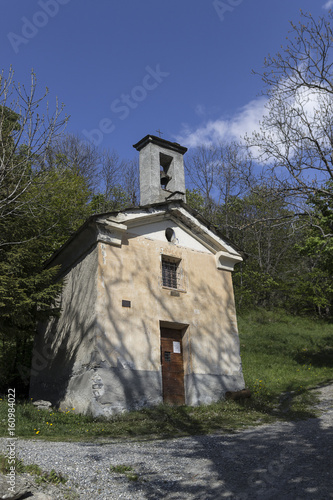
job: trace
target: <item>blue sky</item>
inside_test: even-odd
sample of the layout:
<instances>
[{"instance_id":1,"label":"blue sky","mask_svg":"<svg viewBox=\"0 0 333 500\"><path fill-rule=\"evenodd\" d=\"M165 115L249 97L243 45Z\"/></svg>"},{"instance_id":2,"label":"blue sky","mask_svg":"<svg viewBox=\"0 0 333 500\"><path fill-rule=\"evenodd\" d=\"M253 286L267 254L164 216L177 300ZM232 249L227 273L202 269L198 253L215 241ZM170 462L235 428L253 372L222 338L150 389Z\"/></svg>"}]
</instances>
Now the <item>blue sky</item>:
<instances>
[{"instance_id":1,"label":"blue sky","mask_svg":"<svg viewBox=\"0 0 333 500\"><path fill-rule=\"evenodd\" d=\"M132 159L137 153L131 146L147 134L156 134L158 129L163 132L162 138L177 141L190 148L202 141L236 138L252 129L262 113L264 101L259 95L262 87L260 77L251 74L252 69L260 71L266 54L275 54L284 42L289 28L289 21L298 22L300 9L315 16L324 15L333 0L163 0L2 0L2 15L0 21L0 45L1 67L6 75L11 64L17 81L29 85L31 68L36 72L40 94L48 86L50 105L54 106L56 97L65 104L66 113L71 116L66 129L105 148L116 149L122 158Z\"/></svg>"}]
</instances>

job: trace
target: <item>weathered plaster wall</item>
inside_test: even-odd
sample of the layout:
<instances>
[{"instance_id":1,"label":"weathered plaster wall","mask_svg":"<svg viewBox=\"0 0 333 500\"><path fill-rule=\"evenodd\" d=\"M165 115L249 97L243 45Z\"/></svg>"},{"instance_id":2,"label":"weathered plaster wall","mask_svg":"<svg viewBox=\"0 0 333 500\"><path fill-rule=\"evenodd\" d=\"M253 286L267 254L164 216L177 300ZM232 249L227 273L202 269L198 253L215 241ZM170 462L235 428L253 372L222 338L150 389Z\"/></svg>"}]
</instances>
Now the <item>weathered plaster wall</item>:
<instances>
[{"instance_id":1,"label":"weathered plaster wall","mask_svg":"<svg viewBox=\"0 0 333 500\"><path fill-rule=\"evenodd\" d=\"M162 384L160 352L160 326L183 329L183 349L186 404L208 403L218 399L228 390L238 390L244 387L239 352L239 345L231 273L224 270L218 270L215 255L173 221L165 219L159 222L143 226L137 225L130 230L115 231L102 225L88 225L55 259L54 264L62 263L65 276L65 286L61 297L62 313L60 317L51 321L36 337L31 383L31 397L50 400L52 403L97 415L109 415L117 412L162 402ZM162 254L181 259L182 277L182 289L176 292L162 286L161 258ZM165 237L165 227L173 227L177 243L169 243ZM124 307L122 301L129 301L132 307Z\"/></svg>"},{"instance_id":2,"label":"weathered plaster wall","mask_svg":"<svg viewBox=\"0 0 333 500\"><path fill-rule=\"evenodd\" d=\"M179 328L188 326L183 338L186 404L206 403L221 398L226 390L238 390L244 387L239 351L239 345L231 273L217 269L214 255L145 237L132 234L124 235L121 248L99 242L98 293L97 302L98 332L96 348L99 354L100 366L96 371L100 384L94 394L94 412L107 414L125 408L139 407L148 404L156 404L162 400L161 364L160 359L160 321L164 325L177 324ZM161 254L182 259L184 290L179 292L179 296L174 296L169 289L161 287ZM123 300L131 302L131 308L122 306Z\"/></svg>"},{"instance_id":3,"label":"weathered plaster wall","mask_svg":"<svg viewBox=\"0 0 333 500\"><path fill-rule=\"evenodd\" d=\"M68 271L64 278L65 284L62 294L59 299L61 307L61 316L52 320L46 325L40 325L38 335L36 336L30 386L30 396L34 399L45 399L65 407L73 407L80 411L87 411L87 401L91 401L92 389L90 379L92 375L90 371L94 365L96 356L95 347L96 326L97 276L98 251L96 243L84 257L82 256ZM78 249L72 246L73 258ZM71 251L67 249L67 256Z\"/></svg>"}]
</instances>

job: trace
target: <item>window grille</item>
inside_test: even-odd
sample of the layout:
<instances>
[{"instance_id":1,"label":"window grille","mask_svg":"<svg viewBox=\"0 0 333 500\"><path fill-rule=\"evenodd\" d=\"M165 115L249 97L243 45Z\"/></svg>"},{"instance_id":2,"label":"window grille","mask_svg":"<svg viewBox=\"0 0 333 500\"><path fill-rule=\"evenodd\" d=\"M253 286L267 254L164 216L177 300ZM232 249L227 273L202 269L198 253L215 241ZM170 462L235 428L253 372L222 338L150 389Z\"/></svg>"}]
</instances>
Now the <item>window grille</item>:
<instances>
[{"instance_id":1,"label":"window grille","mask_svg":"<svg viewBox=\"0 0 333 500\"><path fill-rule=\"evenodd\" d=\"M162 257L162 284L167 287L176 289L180 289L180 261L173 260L169 258Z\"/></svg>"},{"instance_id":2,"label":"window grille","mask_svg":"<svg viewBox=\"0 0 333 500\"><path fill-rule=\"evenodd\" d=\"M171 352L165 351L164 354L164 360L167 361L171 361Z\"/></svg>"}]
</instances>

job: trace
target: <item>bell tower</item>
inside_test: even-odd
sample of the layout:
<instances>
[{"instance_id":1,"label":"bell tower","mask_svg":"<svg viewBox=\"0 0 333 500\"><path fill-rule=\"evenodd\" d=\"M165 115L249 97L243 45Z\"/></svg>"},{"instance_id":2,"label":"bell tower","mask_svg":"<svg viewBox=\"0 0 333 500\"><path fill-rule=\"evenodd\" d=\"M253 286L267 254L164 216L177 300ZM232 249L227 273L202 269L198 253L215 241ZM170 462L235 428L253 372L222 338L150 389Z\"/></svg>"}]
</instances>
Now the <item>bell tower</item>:
<instances>
[{"instance_id":1,"label":"bell tower","mask_svg":"<svg viewBox=\"0 0 333 500\"><path fill-rule=\"evenodd\" d=\"M165 201L180 200L186 202L185 180L183 156L188 149L176 143L151 135L147 135L135 145L132 146L140 152L140 206L148 205Z\"/></svg>"}]
</instances>

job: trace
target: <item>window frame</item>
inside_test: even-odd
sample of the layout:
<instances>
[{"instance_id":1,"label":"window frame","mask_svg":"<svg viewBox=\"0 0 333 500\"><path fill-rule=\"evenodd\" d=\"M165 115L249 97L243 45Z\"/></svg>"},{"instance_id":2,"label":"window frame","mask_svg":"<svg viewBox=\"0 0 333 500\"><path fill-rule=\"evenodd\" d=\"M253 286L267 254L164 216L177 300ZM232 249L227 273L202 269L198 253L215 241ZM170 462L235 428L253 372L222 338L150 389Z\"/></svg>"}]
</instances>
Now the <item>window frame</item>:
<instances>
[{"instance_id":1,"label":"window frame","mask_svg":"<svg viewBox=\"0 0 333 500\"><path fill-rule=\"evenodd\" d=\"M178 291L185 291L184 284L184 276L182 264L182 258L161 254L161 282L162 288ZM174 271L176 276L168 279L165 275L165 265L172 264L176 266ZM170 274L174 270L169 270ZM173 282L175 282L176 286L173 286Z\"/></svg>"}]
</instances>

